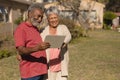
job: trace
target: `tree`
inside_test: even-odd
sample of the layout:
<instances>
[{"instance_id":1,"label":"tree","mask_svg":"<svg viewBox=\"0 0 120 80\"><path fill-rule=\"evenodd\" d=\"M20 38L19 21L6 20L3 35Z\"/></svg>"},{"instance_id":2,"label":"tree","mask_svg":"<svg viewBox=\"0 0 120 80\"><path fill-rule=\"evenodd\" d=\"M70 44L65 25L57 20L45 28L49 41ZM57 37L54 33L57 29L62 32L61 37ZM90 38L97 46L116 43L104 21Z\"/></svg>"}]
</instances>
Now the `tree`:
<instances>
[{"instance_id":1,"label":"tree","mask_svg":"<svg viewBox=\"0 0 120 80\"><path fill-rule=\"evenodd\" d=\"M101 3L106 4L110 1L108 0L94 0Z\"/></svg>"},{"instance_id":2,"label":"tree","mask_svg":"<svg viewBox=\"0 0 120 80\"><path fill-rule=\"evenodd\" d=\"M112 11L115 12L120 12L120 0L109 0L109 1L106 5L106 10Z\"/></svg>"},{"instance_id":3,"label":"tree","mask_svg":"<svg viewBox=\"0 0 120 80\"><path fill-rule=\"evenodd\" d=\"M75 12L79 13L79 9L81 0L58 0L59 3L67 8L71 9Z\"/></svg>"},{"instance_id":4,"label":"tree","mask_svg":"<svg viewBox=\"0 0 120 80\"><path fill-rule=\"evenodd\" d=\"M88 28L89 26L87 22L82 16L80 13L80 8L79 10L80 6L81 0L58 0L59 3L65 7L70 9L74 12L76 16L76 20L80 23L84 30L83 36L88 36L88 32L87 34L88 31Z\"/></svg>"},{"instance_id":5,"label":"tree","mask_svg":"<svg viewBox=\"0 0 120 80\"><path fill-rule=\"evenodd\" d=\"M100 2L106 5L105 9L109 11L118 12L120 12L120 0L97 0L95 1Z\"/></svg>"},{"instance_id":6,"label":"tree","mask_svg":"<svg viewBox=\"0 0 120 80\"><path fill-rule=\"evenodd\" d=\"M60 4L72 10L72 12L73 10L75 14L76 12L76 19L84 30L84 31L83 35L86 36L88 36L88 31L90 24L89 25L89 20L90 18L85 19L81 14L80 9L81 4L80 6L81 0L59 0ZM91 13L92 9L94 5L92 6L90 6L88 10L88 14ZM89 6L89 5L88 4L88 6Z\"/></svg>"}]
</instances>

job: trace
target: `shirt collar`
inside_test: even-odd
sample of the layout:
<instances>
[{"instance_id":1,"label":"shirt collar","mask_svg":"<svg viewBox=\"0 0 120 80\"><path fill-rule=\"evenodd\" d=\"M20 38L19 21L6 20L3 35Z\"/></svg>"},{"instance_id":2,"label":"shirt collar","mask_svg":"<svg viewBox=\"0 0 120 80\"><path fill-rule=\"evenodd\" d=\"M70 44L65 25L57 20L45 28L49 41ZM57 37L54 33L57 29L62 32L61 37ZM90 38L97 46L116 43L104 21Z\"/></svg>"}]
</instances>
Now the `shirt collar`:
<instances>
[{"instance_id":1,"label":"shirt collar","mask_svg":"<svg viewBox=\"0 0 120 80\"><path fill-rule=\"evenodd\" d=\"M25 26L26 25L29 27L35 27L33 25L27 22L25 22Z\"/></svg>"}]
</instances>

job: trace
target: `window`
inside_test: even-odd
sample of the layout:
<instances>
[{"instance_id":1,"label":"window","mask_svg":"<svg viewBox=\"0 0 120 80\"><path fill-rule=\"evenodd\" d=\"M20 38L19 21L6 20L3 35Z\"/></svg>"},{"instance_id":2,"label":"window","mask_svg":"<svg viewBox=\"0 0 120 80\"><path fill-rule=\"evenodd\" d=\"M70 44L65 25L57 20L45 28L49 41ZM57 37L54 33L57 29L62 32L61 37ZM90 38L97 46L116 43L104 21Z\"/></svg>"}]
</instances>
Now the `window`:
<instances>
[{"instance_id":1,"label":"window","mask_svg":"<svg viewBox=\"0 0 120 80\"><path fill-rule=\"evenodd\" d=\"M80 12L84 19L87 20L89 19L90 22L96 22L97 17L96 12L96 10L93 10L89 12L88 10L81 10Z\"/></svg>"},{"instance_id":2,"label":"window","mask_svg":"<svg viewBox=\"0 0 120 80\"><path fill-rule=\"evenodd\" d=\"M48 2L48 0L44 0L44 2Z\"/></svg>"},{"instance_id":3,"label":"window","mask_svg":"<svg viewBox=\"0 0 120 80\"><path fill-rule=\"evenodd\" d=\"M55 2L57 0L44 0L44 2Z\"/></svg>"},{"instance_id":4,"label":"window","mask_svg":"<svg viewBox=\"0 0 120 80\"><path fill-rule=\"evenodd\" d=\"M3 14L7 14L7 10L3 7L0 6L0 13Z\"/></svg>"},{"instance_id":5,"label":"window","mask_svg":"<svg viewBox=\"0 0 120 80\"><path fill-rule=\"evenodd\" d=\"M7 22L8 18L7 20L8 13L6 9L4 7L0 6L0 21L1 21Z\"/></svg>"}]
</instances>

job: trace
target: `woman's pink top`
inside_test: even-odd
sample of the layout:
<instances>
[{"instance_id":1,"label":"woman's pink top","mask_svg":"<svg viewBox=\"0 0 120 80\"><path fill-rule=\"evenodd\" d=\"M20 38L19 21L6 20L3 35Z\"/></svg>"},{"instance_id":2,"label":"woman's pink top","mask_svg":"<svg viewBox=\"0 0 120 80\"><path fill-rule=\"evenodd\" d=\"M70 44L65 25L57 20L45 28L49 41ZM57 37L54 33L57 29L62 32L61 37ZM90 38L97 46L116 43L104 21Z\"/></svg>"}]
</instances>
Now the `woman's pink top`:
<instances>
[{"instance_id":1,"label":"woman's pink top","mask_svg":"<svg viewBox=\"0 0 120 80\"><path fill-rule=\"evenodd\" d=\"M61 64L60 53L60 49L56 48L51 48L50 51L50 59L49 63L50 67L49 66L50 70L50 71L54 72L62 70L61 69Z\"/></svg>"}]
</instances>

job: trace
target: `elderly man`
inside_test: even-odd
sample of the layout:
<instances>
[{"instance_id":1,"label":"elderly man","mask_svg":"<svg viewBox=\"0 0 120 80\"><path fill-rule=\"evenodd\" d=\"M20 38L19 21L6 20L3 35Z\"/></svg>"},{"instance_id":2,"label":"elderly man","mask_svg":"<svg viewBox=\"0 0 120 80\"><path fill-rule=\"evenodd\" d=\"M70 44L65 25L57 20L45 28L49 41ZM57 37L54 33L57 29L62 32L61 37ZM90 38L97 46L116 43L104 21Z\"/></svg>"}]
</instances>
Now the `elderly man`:
<instances>
[{"instance_id":1,"label":"elderly man","mask_svg":"<svg viewBox=\"0 0 120 80\"><path fill-rule=\"evenodd\" d=\"M20 68L21 80L43 80L43 75L46 74L47 74L47 65L46 65L47 63L45 49L49 48L50 46L50 44L46 42L43 42L39 34L40 34L38 29L37 28L37 27L40 23L42 21L44 10L42 5L37 3L38 4L32 4L28 9L28 17L27 21L20 24L16 29L14 33L14 37L15 43L16 48L21 56L20 64Z\"/></svg>"}]
</instances>

